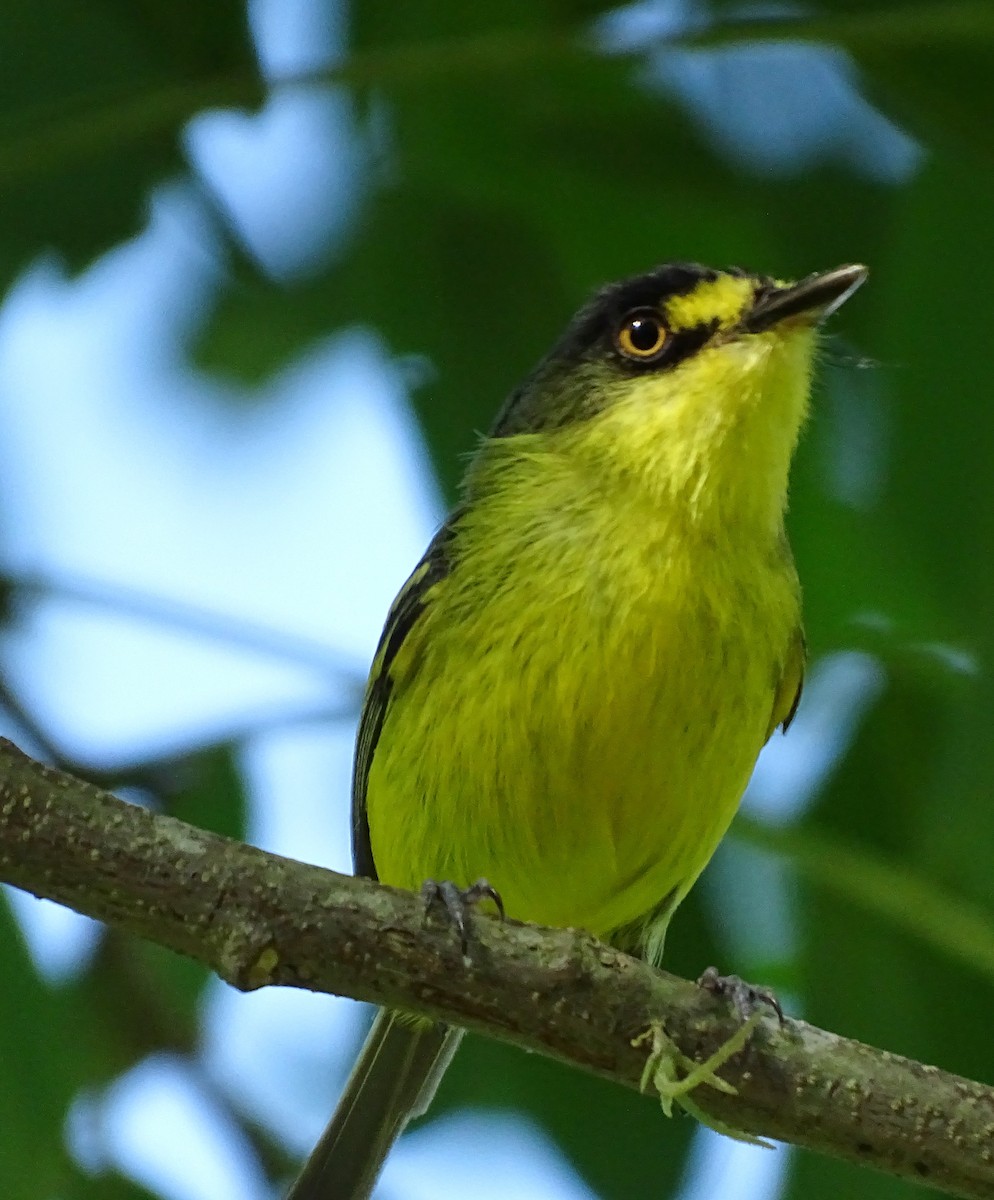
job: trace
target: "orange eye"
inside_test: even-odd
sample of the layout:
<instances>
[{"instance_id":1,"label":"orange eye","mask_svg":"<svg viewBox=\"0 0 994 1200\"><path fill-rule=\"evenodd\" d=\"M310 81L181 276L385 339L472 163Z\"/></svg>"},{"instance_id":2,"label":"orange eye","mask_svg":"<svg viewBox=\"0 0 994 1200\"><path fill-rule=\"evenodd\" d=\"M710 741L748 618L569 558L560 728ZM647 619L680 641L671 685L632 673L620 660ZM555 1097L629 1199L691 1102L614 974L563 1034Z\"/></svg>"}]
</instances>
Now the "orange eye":
<instances>
[{"instance_id":1,"label":"orange eye","mask_svg":"<svg viewBox=\"0 0 994 1200\"><path fill-rule=\"evenodd\" d=\"M646 308L634 310L626 315L621 322L615 336L615 343L618 350L628 358L639 361L647 361L656 357L667 342L667 332L660 318L654 310Z\"/></svg>"}]
</instances>

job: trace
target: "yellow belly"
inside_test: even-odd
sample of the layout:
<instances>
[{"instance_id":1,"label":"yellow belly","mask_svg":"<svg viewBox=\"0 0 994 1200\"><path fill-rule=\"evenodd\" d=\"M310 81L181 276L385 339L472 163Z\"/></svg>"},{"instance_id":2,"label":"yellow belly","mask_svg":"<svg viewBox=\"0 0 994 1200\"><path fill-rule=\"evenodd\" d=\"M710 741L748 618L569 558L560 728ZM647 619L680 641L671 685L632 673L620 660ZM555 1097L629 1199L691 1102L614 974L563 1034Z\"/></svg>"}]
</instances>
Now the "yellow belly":
<instances>
[{"instance_id":1,"label":"yellow belly","mask_svg":"<svg viewBox=\"0 0 994 1200\"><path fill-rule=\"evenodd\" d=\"M522 547L517 568L492 587L492 563L473 568L472 551L436 589L394 667L394 692L368 776L367 805L371 846L380 879L415 890L428 878L465 885L483 876L499 890L510 916L547 924L580 926L602 937L644 916L666 897L682 898L709 859L734 814L769 726L776 684L799 624L796 580L788 561L764 548L735 557L713 547L689 545L674 559L662 539L647 571L647 548L615 549L609 561L588 552L581 539L557 564L558 594L544 594L534 581L543 576Z\"/></svg>"}]
</instances>

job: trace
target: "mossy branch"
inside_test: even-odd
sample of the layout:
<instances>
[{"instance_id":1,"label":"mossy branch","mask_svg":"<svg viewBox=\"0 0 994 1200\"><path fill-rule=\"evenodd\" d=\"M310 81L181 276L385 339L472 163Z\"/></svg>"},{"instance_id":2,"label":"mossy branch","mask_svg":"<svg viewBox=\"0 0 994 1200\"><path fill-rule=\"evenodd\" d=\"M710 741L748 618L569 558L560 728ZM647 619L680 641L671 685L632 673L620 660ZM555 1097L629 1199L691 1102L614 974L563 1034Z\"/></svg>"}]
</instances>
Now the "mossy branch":
<instances>
[{"instance_id":1,"label":"mossy branch","mask_svg":"<svg viewBox=\"0 0 994 1200\"><path fill-rule=\"evenodd\" d=\"M122 801L111 794L32 760L0 738L0 880L195 958L242 991L269 985L295 986L418 1011L578 1066L636 1089L646 1061L645 1030L658 1021L686 1055L703 1060L733 1034L739 1020L724 1001L572 930L553 930L482 918L473 921L473 942L466 961L446 922L428 920L417 896L263 852ZM773 1014L764 1017L745 1049L721 1070L738 1095L698 1088L693 1101L709 1115L744 1132L790 1142L966 1197L994 1195L994 1089L789 1019L781 1027Z\"/></svg>"}]
</instances>

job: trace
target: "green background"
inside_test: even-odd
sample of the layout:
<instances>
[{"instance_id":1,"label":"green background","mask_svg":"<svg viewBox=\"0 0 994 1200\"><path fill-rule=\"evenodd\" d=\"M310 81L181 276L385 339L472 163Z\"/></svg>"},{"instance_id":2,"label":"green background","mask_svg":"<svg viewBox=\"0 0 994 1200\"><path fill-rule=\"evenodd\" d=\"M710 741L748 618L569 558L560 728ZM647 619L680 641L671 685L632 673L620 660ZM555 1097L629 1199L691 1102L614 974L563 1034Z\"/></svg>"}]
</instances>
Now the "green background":
<instances>
[{"instance_id":1,"label":"green background","mask_svg":"<svg viewBox=\"0 0 994 1200\"><path fill-rule=\"evenodd\" d=\"M189 337L188 355L205 374L259 385L330 330L359 323L376 329L394 353L426 358L432 373L410 397L447 496L475 434L593 286L668 258L735 263L785 277L856 260L871 265L871 281L840 318L794 475L790 529L803 582L811 658L857 650L877 673L850 746L790 828L743 819L713 876L688 901L670 932L669 966L691 976L710 962L774 984L815 1024L983 1081L994 1079L989 1015L994 997L994 619L994 424L990 354L994 316L994 4L821 2L802 18L740 22L732 3L691 11L683 29L610 55L598 52L594 23L609 6L579 2L356 4L348 15L346 56L306 85L334 89L365 136L348 235L334 234L272 270L183 151L185 122L207 108L255 109L282 84L260 78L242 5L233 2L8 0L0 14L0 272L5 289L40 255L53 250L75 271L140 229L151 187L178 176L200 187L221 276L214 303L200 312ZM64 1116L80 1090L96 1091L158 1047L198 1060L201 973L164 953L107 935L88 970L56 988L36 973L7 907L0 906L4 971L0 997L0 1161L6 1198L142 1196L123 1175L82 1170L63 1147ZM665 1122L649 1101L493 1045L475 1041L459 1057L441 1092L437 1113L462 1104L516 1106L547 1130L600 1197L666 1197L684 1174L691 1122ZM748 137L729 135L673 81L673 71L720 64L733 107L757 98L772 110L795 101L753 69L758 45L835 49L856 90L917 143L901 171L858 160L841 131L811 152L773 163ZM141 783L173 814L238 835L247 809L236 746L206 745L166 773L137 765L113 784ZM803 1153L791 1157L785 1195L807 1199L912 1196L914 1187ZM776 856L797 925L787 953L760 937L732 938L725 915L733 907L764 922L761 866L742 849L751 842ZM293 1168L277 1137L229 1096L222 1099L275 1184ZM7 581L7 619L16 620L19 582Z\"/></svg>"}]
</instances>

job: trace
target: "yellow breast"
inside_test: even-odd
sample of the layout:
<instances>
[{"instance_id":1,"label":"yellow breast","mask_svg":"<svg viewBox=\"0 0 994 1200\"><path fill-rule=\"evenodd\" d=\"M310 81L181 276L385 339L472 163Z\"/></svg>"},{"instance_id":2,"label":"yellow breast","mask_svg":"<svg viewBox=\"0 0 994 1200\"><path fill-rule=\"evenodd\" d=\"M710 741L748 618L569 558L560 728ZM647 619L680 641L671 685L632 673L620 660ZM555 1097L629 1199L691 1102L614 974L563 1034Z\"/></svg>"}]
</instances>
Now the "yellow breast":
<instances>
[{"instance_id":1,"label":"yellow breast","mask_svg":"<svg viewBox=\"0 0 994 1200\"><path fill-rule=\"evenodd\" d=\"M382 881L414 889L428 878L466 884L484 876L500 891L509 915L542 923L579 926L604 936L639 919L668 897L678 903L703 868L732 818L770 725L774 695L799 627L798 590L793 568L779 544L701 537L657 509L635 511L641 500L587 496L565 477L559 503L548 492L555 482L545 470L543 503L529 512L527 495L509 489L503 514L497 504L460 526L453 572L436 586L392 668L393 695L368 778L367 807L373 855ZM619 522L619 502L635 506Z\"/></svg>"}]
</instances>

